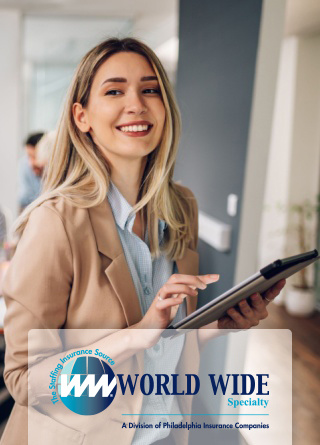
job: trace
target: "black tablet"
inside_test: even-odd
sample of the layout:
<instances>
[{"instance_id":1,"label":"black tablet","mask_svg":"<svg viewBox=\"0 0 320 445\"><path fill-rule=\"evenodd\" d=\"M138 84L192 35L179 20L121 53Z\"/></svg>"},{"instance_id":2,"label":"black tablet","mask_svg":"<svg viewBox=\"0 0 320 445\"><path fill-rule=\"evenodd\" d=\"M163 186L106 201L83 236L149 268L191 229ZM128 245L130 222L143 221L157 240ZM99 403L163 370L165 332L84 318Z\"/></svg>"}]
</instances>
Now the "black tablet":
<instances>
[{"instance_id":1,"label":"black tablet","mask_svg":"<svg viewBox=\"0 0 320 445\"><path fill-rule=\"evenodd\" d=\"M200 328L223 317L228 309L235 306L242 300L249 297L255 293L264 293L276 283L282 279L285 279L318 260L320 257L317 250L308 252L282 259L277 260L263 268L258 272L211 301L177 323L167 328L163 335L168 337L179 333L170 331L172 329L176 330L185 329L195 329Z\"/></svg>"}]
</instances>

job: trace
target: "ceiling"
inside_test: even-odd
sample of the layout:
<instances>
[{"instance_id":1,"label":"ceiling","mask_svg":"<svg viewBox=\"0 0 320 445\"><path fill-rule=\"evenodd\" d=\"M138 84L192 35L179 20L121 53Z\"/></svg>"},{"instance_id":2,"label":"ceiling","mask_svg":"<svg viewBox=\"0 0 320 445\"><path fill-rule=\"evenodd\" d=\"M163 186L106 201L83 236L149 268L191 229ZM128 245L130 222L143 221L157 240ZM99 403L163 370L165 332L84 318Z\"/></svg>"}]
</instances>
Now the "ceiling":
<instances>
[{"instance_id":1,"label":"ceiling","mask_svg":"<svg viewBox=\"0 0 320 445\"><path fill-rule=\"evenodd\" d=\"M159 19L178 12L178 1L174 0L108 0L0 0L0 7L19 8L22 12L27 14L54 15L75 15L88 17L123 18L134 20L139 20L143 18L153 23ZM287 8L285 30L285 34L308 34L320 31L320 0L287 0Z\"/></svg>"},{"instance_id":2,"label":"ceiling","mask_svg":"<svg viewBox=\"0 0 320 445\"><path fill-rule=\"evenodd\" d=\"M143 20L144 24L153 24L165 17L178 13L178 0L99 0L0 0L0 7L19 8L25 14L50 15L73 15L89 17L109 18L126 18L135 21ZM287 9L285 27L285 34L288 35L300 34L309 35L320 31L320 0L287 0Z\"/></svg>"},{"instance_id":3,"label":"ceiling","mask_svg":"<svg viewBox=\"0 0 320 445\"><path fill-rule=\"evenodd\" d=\"M25 55L29 60L36 61L43 60L56 62L60 56L62 62L71 58L78 59L78 54L82 55L92 46L104 38L116 35L124 36L133 35L142 39L150 46L155 49L169 40L178 36L178 0L93 0L0 0L0 7L7 7L19 9L24 17L24 35L23 35Z\"/></svg>"},{"instance_id":4,"label":"ceiling","mask_svg":"<svg viewBox=\"0 0 320 445\"><path fill-rule=\"evenodd\" d=\"M34 14L45 14L78 15L104 17L110 18L115 17L131 18L132 19L148 15L155 17L161 17L169 14L176 10L177 1L173 0L150 1L150 0L84 0L0 0L0 7L19 8L23 13Z\"/></svg>"},{"instance_id":5,"label":"ceiling","mask_svg":"<svg viewBox=\"0 0 320 445\"><path fill-rule=\"evenodd\" d=\"M76 63L87 50L106 37L117 35L122 36L133 35L142 39L154 49L161 52L160 56L169 71L174 71L177 62L178 52L178 20L179 0L32 0L0 0L0 7L18 8L25 17L23 41L24 45L24 53L26 60L37 63ZM308 36L320 32L320 0L287 0L287 7L284 34Z\"/></svg>"},{"instance_id":6,"label":"ceiling","mask_svg":"<svg viewBox=\"0 0 320 445\"><path fill-rule=\"evenodd\" d=\"M132 30L132 20L124 18L113 19L101 18L93 18L64 16L60 17L50 16L27 16L24 21L23 42L23 52L25 60L36 64L72 65L77 64L85 53L99 42L110 36L128 35Z\"/></svg>"},{"instance_id":7,"label":"ceiling","mask_svg":"<svg viewBox=\"0 0 320 445\"><path fill-rule=\"evenodd\" d=\"M308 36L320 33L320 0L287 0L286 16L285 21L285 36L294 35Z\"/></svg>"}]
</instances>

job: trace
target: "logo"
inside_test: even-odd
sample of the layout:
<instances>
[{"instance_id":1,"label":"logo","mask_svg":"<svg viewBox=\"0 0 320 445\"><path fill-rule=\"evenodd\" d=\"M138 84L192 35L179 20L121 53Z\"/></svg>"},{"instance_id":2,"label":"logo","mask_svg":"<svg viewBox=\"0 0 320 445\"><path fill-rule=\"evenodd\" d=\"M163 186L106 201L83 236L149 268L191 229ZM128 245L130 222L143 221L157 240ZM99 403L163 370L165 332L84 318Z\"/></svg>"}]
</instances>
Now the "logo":
<instances>
[{"instance_id":1,"label":"logo","mask_svg":"<svg viewBox=\"0 0 320 445\"><path fill-rule=\"evenodd\" d=\"M82 415L92 415L100 413L108 407L114 399L117 389L117 383L115 375L113 371L105 361L99 358L87 356L82 356L69 361L63 368L58 378L57 387L60 399L66 407L75 413Z\"/></svg>"}]
</instances>

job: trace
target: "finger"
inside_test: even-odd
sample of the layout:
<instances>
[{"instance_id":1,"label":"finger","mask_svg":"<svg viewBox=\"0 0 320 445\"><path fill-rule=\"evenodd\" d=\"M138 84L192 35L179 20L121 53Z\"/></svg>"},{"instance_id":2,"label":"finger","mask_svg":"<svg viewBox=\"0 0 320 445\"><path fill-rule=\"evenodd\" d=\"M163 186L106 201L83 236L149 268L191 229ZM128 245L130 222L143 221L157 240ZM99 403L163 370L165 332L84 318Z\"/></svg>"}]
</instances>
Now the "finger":
<instances>
[{"instance_id":1,"label":"finger","mask_svg":"<svg viewBox=\"0 0 320 445\"><path fill-rule=\"evenodd\" d=\"M227 313L231 319L235 322L237 330L238 329L247 329L251 327L249 321L244 318L235 308L230 308L227 312Z\"/></svg>"},{"instance_id":2,"label":"finger","mask_svg":"<svg viewBox=\"0 0 320 445\"><path fill-rule=\"evenodd\" d=\"M252 309L246 300L242 300L239 304L239 308L242 314L247 321L249 321L251 328L252 326L256 326L258 325L260 320L259 313L258 313Z\"/></svg>"},{"instance_id":3,"label":"finger","mask_svg":"<svg viewBox=\"0 0 320 445\"><path fill-rule=\"evenodd\" d=\"M170 298L175 294L183 294L192 296L196 296L198 295L198 291L184 284L171 284L167 283L159 290L158 295L158 299L165 299Z\"/></svg>"},{"instance_id":4,"label":"finger","mask_svg":"<svg viewBox=\"0 0 320 445\"><path fill-rule=\"evenodd\" d=\"M207 274L205 275L199 275L197 276L200 280L206 284L206 285L211 283L216 282L220 279L220 275L218 274Z\"/></svg>"},{"instance_id":5,"label":"finger","mask_svg":"<svg viewBox=\"0 0 320 445\"><path fill-rule=\"evenodd\" d=\"M180 305L184 300L185 299L180 296L176 297L178 298L171 299L173 298L169 298L162 300L158 300L156 303L156 308L160 310L164 310L174 306Z\"/></svg>"},{"instance_id":6,"label":"finger","mask_svg":"<svg viewBox=\"0 0 320 445\"><path fill-rule=\"evenodd\" d=\"M238 305L241 313L244 317L248 318L252 318L254 315L253 311L249 305L246 300L241 300Z\"/></svg>"},{"instance_id":7,"label":"finger","mask_svg":"<svg viewBox=\"0 0 320 445\"><path fill-rule=\"evenodd\" d=\"M257 311L260 320L266 318L268 315L267 308L266 310L267 301L264 299L262 297L259 293L254 293L250 298L252 305L252 306L256 312Z\"/></svg>"},{"instance_id":8,"label":"finger","mask_svg":"<svg viewBox=\"0 0 320 445\"><path fill-rule=\"evenodd\" d=\"M215 274L216 275L201 275L193 276L195 275L178 274L174 274L169 278L168 283L179 284L186 284L191 286L195 288L205 289L210 282L217 281L219 278L219 276Z\"/></svg>"},{"instance_id":9,"label":"finger","mask_svg":"<svg viewBox=\"0 0 320 445\"><path fill-rule=\"evenodd\" d=\"M208 286L207 285L217 281L220 279L220 275L218 274L209 274L205 275L201 275L197 276L201 281L205 287L200 287L198 288L204 289ZM190 286L193 288L194 288L194 286Z\"/></svg>"},{"instance_id":10,"label":"finger","mask_svg":"<svg viewBox=\"0 0 320 445\"><path fill-rule=\"evenodd\" d=\"M287 281L283 279L278 282L267 291L263 294L263 298L268 301L265 303L267 304L274 300L275 297L278 296L280 292L283 288L286 282Z\"/></svg>"},{"instance_id":11,"label":"finger","mask_svg":"<svg viewBox=\"0 0 320 445\"><path fill-rule=\"evenodd\" d=\"M281 289L284 287L286 283L286 279L284 279L280 280L280 281L276 283L276 287L277 286L279 290L283 290Z\"/></svg>"},{"instance_id":12,"label":"finger","mask_svg":"<svg viewBox=\"0 0 320 445\"><path fill-rule=\"evenodd\" d=\"M218 329L227 329L233 326L234 322L228 315L226 315L218 320Z\"/></svg>"}]
</instances>

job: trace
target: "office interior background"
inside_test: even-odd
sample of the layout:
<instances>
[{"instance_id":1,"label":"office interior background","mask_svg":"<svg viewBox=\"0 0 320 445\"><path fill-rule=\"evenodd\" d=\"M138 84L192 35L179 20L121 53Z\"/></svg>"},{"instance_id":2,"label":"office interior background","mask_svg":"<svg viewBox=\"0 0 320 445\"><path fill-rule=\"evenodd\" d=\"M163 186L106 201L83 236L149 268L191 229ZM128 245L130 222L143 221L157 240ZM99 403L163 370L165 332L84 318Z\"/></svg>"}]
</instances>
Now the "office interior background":
<instances>
[{"instance_id":1,"label":"office interior background","mask_svg":"<svg viewBox=\"0 0 320 445\"><path fill-rule=\"evenodd\" d=\"M29 132L54 130L72 74L83 55L98 42L110 36L133 36L141 39L153 48L164 64L175 90L182 115L183 132L174 177L191 189L197 198L200 212L200 273L220 273L221 281L201 294L200 305L205 303L275 259L301 252L301 231L308 250L320 247L319 225L320 163L320 2L316 0L167 0L160 1L131 0L0 0L0 83L1 97L0 118L1 132L0 155L0 204L7 220L8 238L13 237L10 228L18 212L17 185L18 161L23 151L23 141ZM314 311L306 317L288 313L288 289L296 284L292 279L279 299L280 304L272 306L264 327L292 329L293 335L293 404L293 444L320 444L320 432L318 427L316 394L320 387L318 377L320 373L319 350L320 267L308 269L308 280L314 296ZM0 417L2 429L11 403L1 380ZM311 388L300 389L300 381L309 381ZM240 439L250 445L250 437L245 435Z\"/></svg>"}]
</instances>

